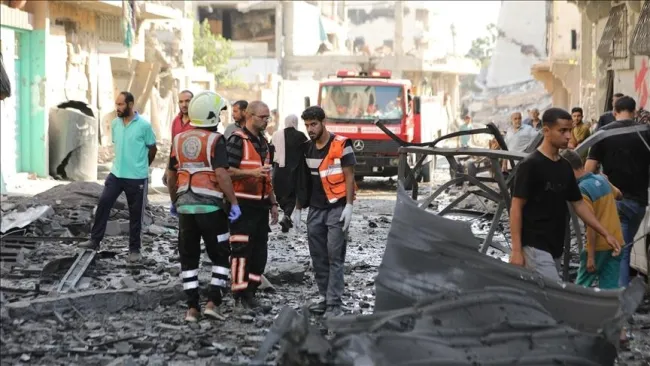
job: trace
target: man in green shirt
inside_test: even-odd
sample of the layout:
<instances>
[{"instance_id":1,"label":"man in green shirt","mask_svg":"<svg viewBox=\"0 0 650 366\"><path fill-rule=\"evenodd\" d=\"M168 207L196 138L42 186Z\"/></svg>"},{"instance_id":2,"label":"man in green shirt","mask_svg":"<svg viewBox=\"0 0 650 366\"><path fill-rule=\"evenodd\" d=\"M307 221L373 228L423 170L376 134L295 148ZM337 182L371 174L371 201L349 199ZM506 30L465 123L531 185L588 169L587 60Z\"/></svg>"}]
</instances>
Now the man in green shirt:
<instances>
[{"instance_id":1,"label":"man in green shirt","mask_svg":"<svg viewBox=\"0 0 650 366\"><path fill-rule=\"evenodd\" d=\"M153 161L157 152L156 139L150 122L141 117L134 109L134 97L130 92L122 91L116 99L116 111L117 117L112 121L111 130L115 156L113 162L111 172L106 179L102 195L99 200L91 233L91 239L81 244L81 247L97 250L104 236L112 207L122 192L126 194L129 210L130 229L129 250L129 261L136 261L140 259L141 236L142 221L146 202L149 167Z\"/></svg>"}]
</instances>

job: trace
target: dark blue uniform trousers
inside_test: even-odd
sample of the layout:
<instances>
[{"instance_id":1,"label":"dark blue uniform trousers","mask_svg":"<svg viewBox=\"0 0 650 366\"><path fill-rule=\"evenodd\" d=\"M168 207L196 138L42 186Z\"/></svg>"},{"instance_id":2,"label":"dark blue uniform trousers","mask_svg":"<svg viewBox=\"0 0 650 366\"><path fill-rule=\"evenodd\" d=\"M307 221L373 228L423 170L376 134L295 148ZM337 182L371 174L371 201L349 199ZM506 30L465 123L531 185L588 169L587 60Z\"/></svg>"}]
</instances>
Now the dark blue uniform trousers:
<instances>
[{"instance_id":1,"label":"dark blue uniform trousers","mask_svg":"<svg viewBox=\"0 0 650 366\"><path fill-rule=\"evenodd\" d=\"M147 185L148 179L135 179L119 178L111 173L106 179L104 188L101 196L99 200L94 222L91 232L91 240L96 243L100 243L104 237L111 210L121 193L124 192L126 196L128 205L130 226L129 235L129 249L133 252L139 252L141 245L141 231L148 188Z\"/></svg>"}]
</instances>

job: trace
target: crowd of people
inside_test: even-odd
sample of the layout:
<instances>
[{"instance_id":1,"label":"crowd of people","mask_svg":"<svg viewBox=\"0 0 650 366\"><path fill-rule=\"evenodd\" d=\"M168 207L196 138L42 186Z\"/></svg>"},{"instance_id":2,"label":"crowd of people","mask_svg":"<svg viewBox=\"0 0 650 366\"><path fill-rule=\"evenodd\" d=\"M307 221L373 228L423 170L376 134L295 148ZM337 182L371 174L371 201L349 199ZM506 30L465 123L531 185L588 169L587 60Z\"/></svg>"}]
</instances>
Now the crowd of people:
<instances>
[{"instance_id":1,"label":"crowd of people","mask_svg":"<svg viewBox=\"0 0 650 366\"><path fill-rule=\"evenodd\" d=\"M237 304L247 308L260 307L257 295L267 263L270 226L280 223L282 232L302 228L302 209L310 208L306 220L307 238L316 282L321 298L310 306L311 311L330 317L343 314L344 268L348 229L351 221L356 189L354 177L355 155L350 139L328 132L325 125L325 111L317 106L308 107L301 115L308 136L297 130L298 116L289 114L282 129L273 133L271 142L267 139L269 122L275 113L262 101L238 101L232 104L233 120L221 135L218 131L222 113L229 103L217 93L206 91L195 96L187 89L178 95L180 112L172 123L172 147L164 180L172 202L170 212L179 217L179 249L182 284L187 296L186 321L196 321L201 315L198 275L202 240L212 264L210 288L202 315L223 320L220 310L228 285ZM511 134L506 139L509 148L523 151L538 133L543 133L542 144L516 167L510 215L512 246L510 262L559 281L559 259L563 252L569 202L587 229L587 243L583 251L577 281L579 285L610 289L627 286L630 279L630 250L648 204L650 153L650 136L648 132L616 135L598 142L583 156L572 150L592 134L590 128L583 126L583 109L575 108L570 112L551 107L540 116L539 110L532 110L529 119L523 121L521 113L513 113ZM156 139L150 123L133 110L134 96L123 91L116 99L117 118L111 122L115 158L96 212L90 240L81 246L97 250L103 238L111 207L122 192L126 193L130 216L129 261L139 261L143 212L146 204L148 169L156 155ZM612 121L603 116L599 129L609 130L640 124L635 101L629 96L615 95ZM464 126L472 128L468 117ZM280 221L280 208L285 215ZM504 165L504 171L514 168Z\"/></svg>"},{"instance_id":2,"label":"crowd of people","mask_svg":"<svg viewBox=\"0 0 650 366\"><path fill-rule=\"evenodd\" d=\"M285 129L273 132L272 143L267 139L269 122L273 119L277 122L277 114L261 101L238 101L232 104L233 122L228 125L223 134L219 133L222 112L228 108L228 102L217 93L205 91L196 95L186 90L178 94L179 113L172 123L172 146L163 182L168 188L171 201L170 213L179 217L178 249L180 260L182 285L187 297L186 322L196 322L201 315L224 320L220 307L228 287L237 305L246 308L260 308L257 294L267 263L270 226L280 223L283 232L302 226L302 209L309 208L306 223L308 243L316 281L321 298L310 307L313 312L328 317L343 315L344 265L347 243L347 231L351 221L355 194L354 167L357 162L349 138L329 133L324 125L325 113L319 106L308 107L302 114L308 137L297 129L298 117L290 114L285 121ZM112 140L115 151L115 158L98 205L90 239L80 245L97 251L103 239L111 208L121 193L126 192L130 217L129 261L140 260L141 227L147 192L148 170L156 155L156 139L150 123L134 110L134 96L128 92L121 92L116 99L117 118L112 121ZM202 241L212 264L210 284L205 305L201 313L199 274ZM280 207L285 216L279 221Z\"/></svg>"},{"instance_id":3,"label":"crowd of people","mask_svg":"<svg viewBox=\"0 0 650 366\"><path fill-rule=\"evenodd\" d=\"M510 213L510 226L512 241L510 263L528 268L546 277L559 281L559 260L563 253L569 203L584 222L586 230L586 246L580 254L580 265L576 283L585 287L597 286L603 289L613 289L627 286L630 281L630 254L635 241L635 236L645 215L648 197L650 162L650 133L644 132L614 135L597 142L582 156L572 150L591 133L582 126L582 109L574 108L571 113L558 108L550 108L544 112L541 120L543 140L538 148L518 164L515 176ZM611 115L615 118L597 129L606 131L640 125L635 101L632 97L617 95ZM625 331L620 340L626 341Z\"/></svg>"}]
</instances>

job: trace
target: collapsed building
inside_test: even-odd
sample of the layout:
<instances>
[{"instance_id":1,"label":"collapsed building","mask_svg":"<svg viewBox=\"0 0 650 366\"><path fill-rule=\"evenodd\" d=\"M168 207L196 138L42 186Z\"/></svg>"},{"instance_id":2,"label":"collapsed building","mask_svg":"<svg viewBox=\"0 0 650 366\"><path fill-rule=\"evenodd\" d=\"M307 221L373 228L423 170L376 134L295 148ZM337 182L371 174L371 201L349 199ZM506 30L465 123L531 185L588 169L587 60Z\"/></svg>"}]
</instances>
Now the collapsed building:
<instances>
[{"instance_id":1,"label":"collapsed building","mask_svg":"<svg viewBox=\"0 0 650 366\"><path fill-rule=\"evenodd\" d=\"M502 2L496 27L497 35L495 46L488 67L483 70L476 82L481 87L481 92L471 92L462 98L468 112L477 123L493 122L501 129L505 131L509 124L511 112L521 112L526 117L526 111L535 108L542 110L551 106L552 102L550 94L544 89L544 85L531 77L531 67L546 57L548 44L546 26L552 6L550 2L536 2L532 3L516 2Z\"/></svg>"}]
</instances>

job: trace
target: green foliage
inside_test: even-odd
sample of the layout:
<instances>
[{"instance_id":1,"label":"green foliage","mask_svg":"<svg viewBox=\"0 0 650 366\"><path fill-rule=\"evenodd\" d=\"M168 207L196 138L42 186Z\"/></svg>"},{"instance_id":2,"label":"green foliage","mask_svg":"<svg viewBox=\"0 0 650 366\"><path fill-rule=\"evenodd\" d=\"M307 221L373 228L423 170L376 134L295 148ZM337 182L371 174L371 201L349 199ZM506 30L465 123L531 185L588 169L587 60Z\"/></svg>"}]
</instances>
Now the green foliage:
<instances>
[{"instance_id":1,"label":"green foliage","mask_svg":"<svg viewBox=\"0 0 650 366\"><path fill-rule=\"evenodd\" d=\"M194 38L194 51L193 62L195 66L205 66L207 71L215 75L216 82L219 87L240 87L247 85L234 74L239 68L246 65L246 61L232 67L229 67L228 63L235 53L232 42L221 35L215 35L211 33L210 26L206 19L202 24L197 21L194 22L193 36Z\"/></svg>"},{"instance_id":2,"label":"green foliage","mask_svg":"<svg viewBox=\"0 0 650 366\"><path fill-rule=\"evenodd\" d=\"M466 56L466 57L471 58L477 61L482 67L486 67L489 63L490 59L492 55L495 44L498 37L498 31L495 24L489 24L486 28L488 34L485 36L477 38L472 41L472 45Z\"/></svg>"}]
</instances>

